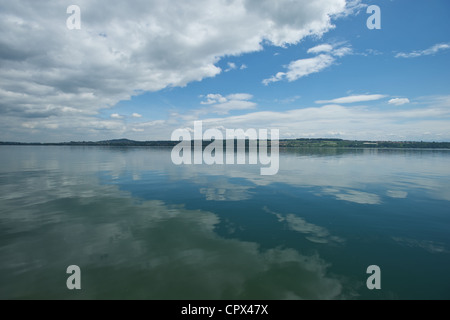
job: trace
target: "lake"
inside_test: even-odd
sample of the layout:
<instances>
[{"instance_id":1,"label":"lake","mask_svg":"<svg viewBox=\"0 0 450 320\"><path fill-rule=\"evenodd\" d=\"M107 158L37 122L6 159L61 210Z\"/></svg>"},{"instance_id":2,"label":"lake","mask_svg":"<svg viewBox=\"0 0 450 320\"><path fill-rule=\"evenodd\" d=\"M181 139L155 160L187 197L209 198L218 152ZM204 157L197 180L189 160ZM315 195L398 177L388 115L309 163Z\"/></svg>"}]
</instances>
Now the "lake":
<instances>
[{"instance_id":1,"label":"lake","mask_svg":"<svg viewBox=\"0 0 450 320\"><path fill-rule=\"evenodd\" d=\"M281 149L278 175L260 176L260 165L173 165L170 148L148 148L37 146L0 146L0 299L450 299L450 150L362 149ZM81 270L81 290L68 290L66 267L77 264ZM372 265L379 266L381 289L369 290L366 284L368 277L367 268Z\"/></svg>"}]
</instances>

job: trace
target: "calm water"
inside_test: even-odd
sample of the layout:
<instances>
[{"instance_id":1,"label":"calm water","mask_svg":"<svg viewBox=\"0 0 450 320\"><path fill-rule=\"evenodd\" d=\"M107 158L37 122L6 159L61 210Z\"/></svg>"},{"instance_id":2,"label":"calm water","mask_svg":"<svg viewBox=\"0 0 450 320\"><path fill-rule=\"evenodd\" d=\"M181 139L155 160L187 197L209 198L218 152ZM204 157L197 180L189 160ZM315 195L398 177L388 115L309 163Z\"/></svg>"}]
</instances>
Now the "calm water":
<instances>
[{"instance_id":1,"label":"calm water","mask_svg":"<svg viewBox=\"0 0 450 320\"><path fill-rule=\"evenodd\" d=\"M176 166L171 163L170 149L145 148L38 147L1 146L0 151L0 299L67 299L387 299L450 299L450 151L426 150L291 150L280 153L280 170L277 176L259 176L260 166ZM66 267L77 264L81 269L81 290L69 291L66 286ZM381 290L368 290L366 268L377 264L381 269Z\"/></svg>"}]
</instances>

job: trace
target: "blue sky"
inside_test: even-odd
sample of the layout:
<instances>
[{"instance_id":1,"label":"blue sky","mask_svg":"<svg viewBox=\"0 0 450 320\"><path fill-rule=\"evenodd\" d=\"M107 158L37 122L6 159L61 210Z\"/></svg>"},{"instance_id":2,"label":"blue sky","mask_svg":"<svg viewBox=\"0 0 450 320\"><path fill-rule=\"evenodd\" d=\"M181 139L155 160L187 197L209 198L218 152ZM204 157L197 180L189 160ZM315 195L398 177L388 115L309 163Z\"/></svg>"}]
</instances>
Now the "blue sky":
<instances>
[{"instance_id":1,"label":"blue sky","mask_svg":"<svg viewBox=\"0 0 450 320\"><path fill-rule=\"evenodd\" d=\"M282 138L336 138L366 140L405 140L450 141L450 41L449 2L444 0L422 1L394 0L362 1L328 0L287 0L271 1L237 0L228 2L199 0L188 6L182 1L135 1L114 5L99 0L36 4L33 0L0 4L0 24L3 31L0 37L0 68L3 75L0 83L1 141L42 141L99 140L125 137L138 140L169 139L174 129L192 127L195 120L204 120L205 127L224 128L278 128ZM69 30L64 22L69 16L65 10L69 4L78 4L81 12L81 30ZM371 15L365 12L370 4L381 8L381 30L369 30L365 23Z\"/></svg>"}]
</instances>

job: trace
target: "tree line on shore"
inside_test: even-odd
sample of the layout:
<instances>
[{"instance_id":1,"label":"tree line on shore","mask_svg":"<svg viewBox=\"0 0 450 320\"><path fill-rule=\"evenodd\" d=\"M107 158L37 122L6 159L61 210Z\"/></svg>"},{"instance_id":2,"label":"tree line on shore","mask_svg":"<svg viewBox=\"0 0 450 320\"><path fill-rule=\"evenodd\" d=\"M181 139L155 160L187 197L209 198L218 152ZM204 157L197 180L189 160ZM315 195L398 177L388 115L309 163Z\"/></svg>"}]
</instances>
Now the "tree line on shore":
<instances>
[{"instance_id":1,"label":"tree line on shore","mask_svg":"<svg viewBox=\"0 0 450 320\"><path fill-rule=\"evenodd\" d=\"M315 148L319 147L340 148L417 148L450 149L450 142L399 141L363 141L353 140L331 139L322 138L318 139L313 139L302 138L298 139L283 139L279 140L279 144L280 148ZM113 140L107 140L94 142L92 141L76 141L57 143L42 143L0 142L0 145L30 145L53 146L114 146L125 147L132 146L137 147L141 146L154 147L173 147L179 143L179 141L139 141L124 139L117 139ZM209 145L212 141L203 141L203 146ZM247 149L249 146L249 140L245 140L245 145ZM270 145L270 140L268 144Z\"/></svg>"}]
</instances>

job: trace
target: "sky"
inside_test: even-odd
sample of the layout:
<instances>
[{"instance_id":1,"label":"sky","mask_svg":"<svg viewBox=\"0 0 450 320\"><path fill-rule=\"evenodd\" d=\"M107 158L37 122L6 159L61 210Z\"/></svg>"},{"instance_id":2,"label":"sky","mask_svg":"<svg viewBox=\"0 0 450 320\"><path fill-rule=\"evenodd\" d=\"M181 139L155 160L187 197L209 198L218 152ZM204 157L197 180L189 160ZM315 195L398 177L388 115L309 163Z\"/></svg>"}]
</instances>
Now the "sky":
<instances>
[{"instance_id":1,"label":"sky","mask_svg":"<svg viewBox=\"0 0 450 320\"><path fill-rule=\"evenodd\" d=\"M357 140L434 141L450 141L450 2L446 0L276 0L133 0L129 1L73 0L66 1L0 0L0 141L42 142L89 141L125 138L137 140L169 140L175 129L193 128L194 121L202 120L204 129L279 129L281 138L333 138ZM366 10L373 5L379 6L381 18L373 20L374 11ZM80 9L79 21L72 10L67 10L73 4ZM379 22L380 29L368 28L368 24Z\"/></svg>"}]
</instances>

